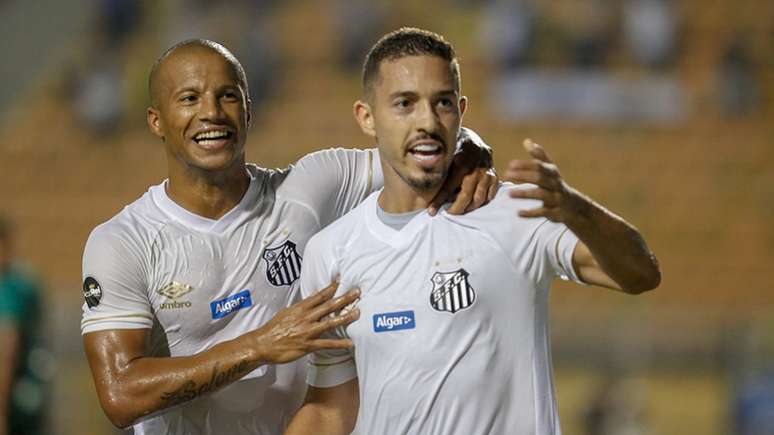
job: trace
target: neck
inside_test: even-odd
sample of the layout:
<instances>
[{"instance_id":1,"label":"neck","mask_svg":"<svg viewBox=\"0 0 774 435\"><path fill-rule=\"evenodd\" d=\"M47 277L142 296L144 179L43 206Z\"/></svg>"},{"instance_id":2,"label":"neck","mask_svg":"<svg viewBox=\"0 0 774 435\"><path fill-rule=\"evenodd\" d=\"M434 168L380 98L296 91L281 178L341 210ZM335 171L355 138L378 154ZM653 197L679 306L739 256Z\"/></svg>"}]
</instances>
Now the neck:
<instances>
[{"instance_id":1,"label":"neck","mask_svg":"<svg viewBox=\"0 0 774 435\"><path fill-rule=\"evenodd\" d=\"M169 197L180 206L197 215L211 219L218 219L236 206L242 199L249 186L249 177L246 171L244 161L240 160L225 171L206 171L193 167L181 168L177 165L170 164L169 171L169 180L166 190Z\"/></svg>"},{"instance_id":2,"label":"neck","mask_svg":"<svg viewBox=\"0 0 774 435\"><path fill-rule=\"evenodd\" d=\"M407 183L395 173L389 174L385 173L384 187L378 199L379 206L387 213L406 213L426 208L430 205L432 201L441 188L440 184L436 187L427 190L415 188Z\"/></svg>"}]
</instances>

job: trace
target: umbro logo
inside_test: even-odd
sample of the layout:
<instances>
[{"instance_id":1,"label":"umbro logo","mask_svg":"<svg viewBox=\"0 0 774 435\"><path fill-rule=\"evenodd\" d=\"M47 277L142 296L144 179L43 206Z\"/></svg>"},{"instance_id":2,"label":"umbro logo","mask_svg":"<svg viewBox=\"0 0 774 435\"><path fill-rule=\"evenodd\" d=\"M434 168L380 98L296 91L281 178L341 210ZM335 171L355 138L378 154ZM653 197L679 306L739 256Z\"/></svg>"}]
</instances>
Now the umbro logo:
<instances>
[{"instance_id":1,"label":"umbro logo","mask_svg":"<svg viewBox=\"0 0 774 435\"><path fill-rule=\"evenodd\" d=\"M163 303L159 305L159 309L165 310L166 309L175 309L190 308L193 304L189 301L182 301L176 300L193 291L193 287L189 285L174 281L157 290L157 293L171 300Z\"/></svg>"},{"instance_id":2,"label":"umbro logo","mask_svg":"<svg viewBox=\"0 0 774 435\"><path fill-rule=\"evenodd\" d=\"M157 290L158 293L171 299L177 299L181 297L186 294L190 293L193 289L193 287L189 285L174 281Z\"/></svg>"}]
</instances>

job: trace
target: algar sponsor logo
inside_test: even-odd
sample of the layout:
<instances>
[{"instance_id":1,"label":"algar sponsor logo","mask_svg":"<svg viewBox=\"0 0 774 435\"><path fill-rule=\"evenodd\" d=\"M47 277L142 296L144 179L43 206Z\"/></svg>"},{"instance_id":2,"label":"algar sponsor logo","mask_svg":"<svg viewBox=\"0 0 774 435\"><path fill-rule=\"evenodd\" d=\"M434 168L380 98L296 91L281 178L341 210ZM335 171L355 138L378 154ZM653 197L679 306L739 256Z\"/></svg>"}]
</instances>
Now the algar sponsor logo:
<instances>
[{"instance_id":1,"label":"algar sponsor logo","mask_svg":"<svg viewBox=\"0 0 774 435\"><path fill-rule=\"evenodd\" d=\"M211 302L211 313L213 319L219 319L241 309L251 307L252 305L252 301L249 288L248 289L219 300Z\"/></svg>"},{"instance_id":2,"label":"algar sponsor logo","mask_svg":"<svg viewBox=\"0 0 774 435\"><path fill-rule=\"evenodd\" d=\"M409 329L414 329L416 325L414 310L410 310L406 311L387 313L381 313L373 315L373 324L374 332L384 332Z\"/></svg>"}]
</instances>

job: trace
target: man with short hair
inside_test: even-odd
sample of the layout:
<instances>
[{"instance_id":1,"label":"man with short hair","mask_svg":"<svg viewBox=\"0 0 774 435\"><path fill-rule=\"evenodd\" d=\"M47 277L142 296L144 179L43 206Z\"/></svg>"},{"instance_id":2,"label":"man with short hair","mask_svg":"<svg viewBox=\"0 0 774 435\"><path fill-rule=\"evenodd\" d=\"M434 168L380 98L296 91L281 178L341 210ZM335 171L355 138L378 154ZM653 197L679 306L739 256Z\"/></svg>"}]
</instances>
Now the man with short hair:
<instances>
[{"instance_id":1,"label":"man with short hair","mask_svg":"<svg viewBox=\"0 0 774 435\"><path fill-rule=\"evenodd\" d=\"M436 33L406 27L384 36L370 51L364 65L364 98L354 104L354 114L363 132L376 139L381 155L385 185L352 211L313 237L307 245L300 287L303 295L335 276L340 278L339 292L355 286L362 291L356 304L361 318L335 331L335 338L351 338L355 348L317 351L309 359L307 400L285 433L293 435L369 434L475 435L496 434L561 434L553 390L548 328L548 294L551 281L557 277L637 293L657 287L660 277L658 263L635 228L569 186L541 147L527 140L524 144L533 160L511 162L508 176L521 185L502 183L492 204L460 217L442 211L434 219L424 210L444 181L452 160L452 146L468 101L461 94L459 66L452 46Z\"/></svg>"},{"instance_id":2,"label":"man with short hair","mask_svg":"<svg viewBox=\"0 0 774 435\"><path fill-rule=\"evenodd\" d=\"M189 40L168 49L153 66L148 83L152 101L146 116L151 131L165 143L169 178L93 231L86 245L83 260L84 298L82 329L84 344L101 405L112 422L119 427L134 425L135 434L280 434L304 397L303 367L293 361L313 350L349 348L349 339L320 339L320 333L355 320L358 312L329 316L353 301L358 291L351 291L334 299L335 283L297 304L298 280L303 260L300 254L312 235L349 210L383 182L375 150L327 150L310 154L286 170L268 170L245 162L244 147L250 120L250 102L245 73L236 58L223 45L207 40ZM493 178L478 168L463 184L464 190L455 206L461 209L484 202Z\"/></svg>"}]
</instances>

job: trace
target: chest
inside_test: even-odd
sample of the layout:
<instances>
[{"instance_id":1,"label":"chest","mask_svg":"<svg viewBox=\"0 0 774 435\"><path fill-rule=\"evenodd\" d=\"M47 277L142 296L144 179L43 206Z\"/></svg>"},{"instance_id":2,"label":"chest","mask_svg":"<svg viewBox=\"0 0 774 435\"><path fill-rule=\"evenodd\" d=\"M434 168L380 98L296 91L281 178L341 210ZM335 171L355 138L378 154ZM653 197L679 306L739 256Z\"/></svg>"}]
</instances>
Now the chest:
<instances>
[{"instance_id":1,"label":"chest","mask_svg":"<svg viewBox=\"0 0 774 435\"><path fill-rule=\"evenodd\" d=\"M223 233L195 232L177 225L167 225L159 231L151 247L148 275L148 299L160 329L171 349L177 345L195 351L224 339L229 339L260 326L293 300L303 264L302 254L308 240L317 229L315 221L305 213L292 207L278 207L268 217L252 219Z\"/></svg>"},{"instance_id":2,"label":"chest","mask_svg":"<svg viewBox=\"0 0 774 435\"><path fill-rule=\"evenodd\" d=\"M539 292L528 271L519 270L496 244L474 231L427 231L405 246L376 245L373 249L361 246L354 255L347 255L341 265L342 283L348 287L360 287L363 294L358 304L361 313L360 319L347 328L359 351L421 359L421 364L433 364L432 355L449 355L449 349L516 339L521 335L526 340L531 333L535 318Z\"/></svg>"}]
</instances>

